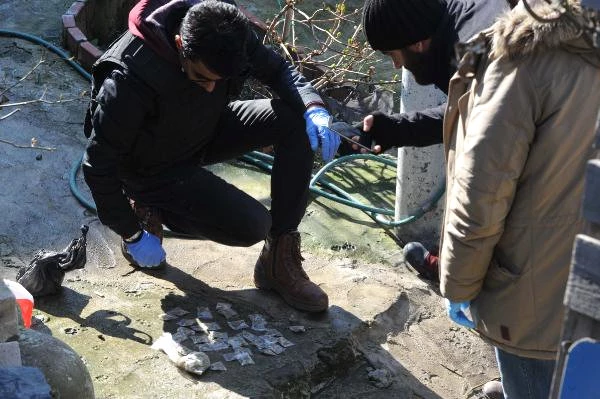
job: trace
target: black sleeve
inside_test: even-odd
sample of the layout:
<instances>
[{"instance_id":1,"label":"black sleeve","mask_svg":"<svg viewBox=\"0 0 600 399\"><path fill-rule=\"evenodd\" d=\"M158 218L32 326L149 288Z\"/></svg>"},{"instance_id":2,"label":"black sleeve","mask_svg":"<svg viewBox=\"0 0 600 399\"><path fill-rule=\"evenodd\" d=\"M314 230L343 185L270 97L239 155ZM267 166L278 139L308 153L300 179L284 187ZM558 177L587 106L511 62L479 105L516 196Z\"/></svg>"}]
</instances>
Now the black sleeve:
<instances>
[{"instance_id":1,"label":"black sleeve","mask_svg":"<svg viewBox=\"0 0 600 399\"><path fill-rule=\"evenodd\" d=\"M374 122L369 134L376 143L382 146L382 150L384 151L392 147L403 147L407 146L422 147L442 143L443 139L443 120L446 104L446 102L436 107L414 112L410 112L392 115L387 115L380 112L373 113L374 118Z\"/></svg>"},{"instance_id":2,"label":"black sleeve","mask_svg":"<svg viewBox=\"0 0 600 399\"><path fill-rule=\"evenodd\" d=\"M272 88L279 96L293 107L299 111L304 112L309 105L324 105L323 101L317 92L301 73L281 56L271 49L262 44L257 36L252 34L248 44L248 53L250 65L250 74L266 85Z\"/></svg>"},{"instance_id":3,"label":"black sleeve","mask_svg":"<svg viewBox=\"0 0 600 399\"><path fill-rule=\"evenodd\" d=\"M93 129L85 154L82 168L85 180L89 187L97 207L98 216L101 222L123 237L129 237L140 229L139 223L129 204L128 199L122 189L122 184L119 178L119 166L122 159L128 155L134 145L149 109L149 99L133 84L132 79L122 72L115 69L104 81L95 99L91 100L96 102L91 120Z\"/></svg>"}]
</instances>

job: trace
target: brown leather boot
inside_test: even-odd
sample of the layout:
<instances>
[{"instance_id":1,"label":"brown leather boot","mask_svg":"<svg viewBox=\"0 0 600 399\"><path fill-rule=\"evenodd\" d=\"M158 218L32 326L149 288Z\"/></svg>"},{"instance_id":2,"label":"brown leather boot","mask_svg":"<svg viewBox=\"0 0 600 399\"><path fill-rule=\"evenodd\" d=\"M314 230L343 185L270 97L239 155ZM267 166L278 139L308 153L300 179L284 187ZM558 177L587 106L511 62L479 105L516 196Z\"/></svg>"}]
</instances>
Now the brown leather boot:
<instances>
[{"instance_id":1,"label":"brown leather boot","mask_svg":"<svg viewBox=\"0 0 600 399\"><path fill-rule=\"evenodd\" d=\"M303 258L300 253L300 234L296 232L290 232L275 238L268 236L259 258L255 266L254 275L255 286L260 289L272 289L279 293L288 304L298 309L311 312L318 312L325 311L328 307L328 296L323 290L310 280L302 267Z\"/></svg>"}]
</instances>

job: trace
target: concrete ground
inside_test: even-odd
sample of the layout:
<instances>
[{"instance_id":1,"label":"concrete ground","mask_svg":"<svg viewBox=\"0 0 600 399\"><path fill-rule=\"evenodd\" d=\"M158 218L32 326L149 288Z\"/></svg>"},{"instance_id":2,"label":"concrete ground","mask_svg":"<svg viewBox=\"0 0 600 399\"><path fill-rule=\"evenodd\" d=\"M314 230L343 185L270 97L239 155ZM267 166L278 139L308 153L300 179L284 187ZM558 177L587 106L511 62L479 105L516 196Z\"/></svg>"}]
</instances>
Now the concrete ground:
<instances>
[{"instance_id":1,"label":"concrete ground","mask_svg":"<svg viewBox=\"0 0 600 399\"><path fill-rule=\"evenodd\" d=\"M0 277L14 279L19 267L29 262L38 249L61 250L78 234L81 223L89 224L87 265L85 269L67 273L62 294L37 300L35 329L48 333L68 344L81 355L92 377L97 398L269 398L273 397L362 398L454 398L477 397L477 386L498 375L491 349L468 331L451 323L444 314L442 301L436 288L421 279L403 263L400 247L363 212L314 196L301 227L306 272L330 295L330 308L326 313L314 316L291 309L276 295L254 289L251 272L262 245L233 249L209 241L166 238L165 243L169 265L164 271L146 273L132 270L120 254L117 237L76 201L67 188L70 167L81 155L86 142L81 129L89 84L54 55L28 42L0 37L0 90L6 98L0 106L0 160ZM263 314L269 325L295 344L276 357L264 355L252 348L253 366L224 361L228 371L209 371L197 378L178 370L163 353L149 347L165 331L175 333L178 320L164 321L160 315L178 306L194 315L198 307L209 307L226 333L236 334L214 310L217 302L229 302L247 322L249 314ZM0 28L24 31L60 44L60 16L71 2L58 0L23 2L7 0L0 4ZM392 203L394 171L372 164L354 164L334 173L338 182L377 203ZM268 175L238 161L213 167L214 171L268 204ZM18 148L8 143L29 146L33 137L39 146L56 148L52 152L36 148ZM225 350L207 353L213 362L222 361ZM289 326L304 325L305 333L293 333ZM382 378L368 377L372 369L381 369ZM84 195L90 195L82 180L78 181ZM44 62L18 83L42 58Z\"/></svg>"}]
</instances>

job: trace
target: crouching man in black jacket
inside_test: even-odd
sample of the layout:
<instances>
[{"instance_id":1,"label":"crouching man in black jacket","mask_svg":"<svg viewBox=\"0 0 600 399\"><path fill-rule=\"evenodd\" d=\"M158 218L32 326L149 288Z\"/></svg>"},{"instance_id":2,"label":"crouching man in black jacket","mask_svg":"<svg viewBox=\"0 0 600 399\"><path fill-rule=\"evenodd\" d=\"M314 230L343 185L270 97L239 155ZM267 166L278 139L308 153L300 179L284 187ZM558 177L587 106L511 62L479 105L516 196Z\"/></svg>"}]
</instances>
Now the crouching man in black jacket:
<instances>
[{"instance_id":1,"label":"crouching man in black jacket","mask_svg":"<svg viewBox=\"0 0 600 399\"><path fill-rule=\"evenodd\" d=\"M90 139L83 165L84 176L96 203L100 220L122 237L122 253L134 266L148 269L161 267L167 258L162 244L162 223L176 232L210 239L230 246L248 246L267 239L255 267L254 278L257 288L275 290L292 306L302 310L318 312L328 308L327 294L310 280L302 268L298 227L305 211L314 152L320 145L324 160L330 160L338 149L339 138L327 128L329 115L316 91L289 63L263 45L251 30L247 18L230 2L211 0L141 0L129 14L129 29L94 65L93 97L87 114L85 130ZM204 166L227 160L268 145L274 145L275 155L271 183L271 212L256 200L210 172ZM280 97L274 100L231 101L238 94L245 78L251 75L271 87Z\"/></svg>"}]
</instances>

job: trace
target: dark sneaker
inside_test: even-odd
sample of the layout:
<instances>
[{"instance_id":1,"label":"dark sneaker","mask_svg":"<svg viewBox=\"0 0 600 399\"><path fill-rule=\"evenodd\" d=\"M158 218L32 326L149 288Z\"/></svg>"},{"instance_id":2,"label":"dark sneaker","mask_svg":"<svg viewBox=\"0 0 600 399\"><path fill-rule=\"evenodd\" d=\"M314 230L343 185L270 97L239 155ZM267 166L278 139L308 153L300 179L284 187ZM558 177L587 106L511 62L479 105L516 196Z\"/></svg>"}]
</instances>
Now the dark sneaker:
<instances>
[{"instance_id":1,"label":"dark sneaker","mask_svg":"<svg viewBox=\"0 0 600 399\"><path fill-rule=\"evenodd\" d=\"M439 259L437 256L433 255L419 242L409 242L403 249L403 253L406 261L422 276L426 279L433 281L439 281L439 265L438 263Z\"/></svg>"},{"instance_id":2,"label":"dark sneaker","mask_svg":"<svg viewBox=\"0 0 600 399\"><path fill-rule=\"evenodd\" d=\"M257 288L262 289L271 289L279 293L289 305L300 310L311 312L322 312L328 308L328 296L320 287L310 280L302 267L303 258L300 253L300 235L297 231L280 235L277 239L268 236L254 270L254 281Z\"/></svg>"},{"instance_id":3,"label":"dark sneaker","mask_svg":"<svg viewBox=\"0 0 600 399\"><path fill-rule=\"evenodd\" d=\"M501 382L496 380L492 380L487 382L483 387L482 391L487 399L504 399L503 387Z\"/></svg>"}]
</instances>

